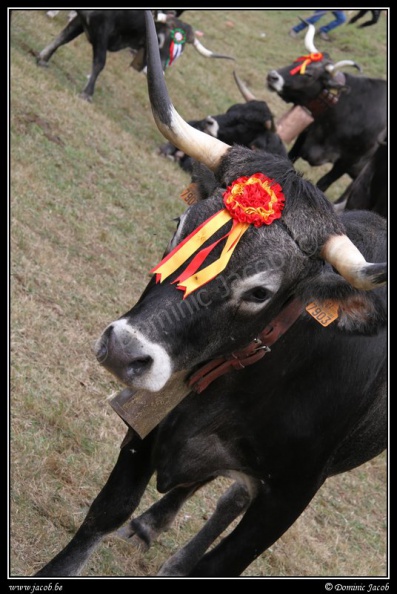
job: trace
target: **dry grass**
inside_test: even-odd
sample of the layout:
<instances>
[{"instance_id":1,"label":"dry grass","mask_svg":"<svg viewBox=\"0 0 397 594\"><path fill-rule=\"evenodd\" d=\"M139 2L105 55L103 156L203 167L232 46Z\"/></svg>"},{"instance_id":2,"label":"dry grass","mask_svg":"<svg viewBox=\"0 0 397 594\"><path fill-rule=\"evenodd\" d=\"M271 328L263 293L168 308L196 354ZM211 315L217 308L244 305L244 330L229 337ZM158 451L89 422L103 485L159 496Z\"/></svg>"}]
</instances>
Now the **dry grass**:
<instances>
[{"instance_id":1,"label":"dry grass","mask_svg":"<svg viewBox=\"0 0 397 594\"><path fill-rule=\"evenodd\" d=\"M48 69L37 68L34 56L66 23L66 15L50 21L43 10L14 12L10 32L10 154L11 176L10 224L11 269L10 286L10 505L9 576L29 577L69 541L113 467L125 427L106 402L108 395L121 387L96 363L90 347L108 322L130 309L147 283L149 270L158 260L174 228L173 218L184 210L178 196L189 181L184 171L156 155L156 149L163 140L154 125L148 101L145 78L129 68L129 52L110 54L105 69L99 78L92 105L84 102L76 95L83 87L91 62L91 48L83 37L56 52ZM280 540L245 571L246 576L387 576L387 460L384 454L352 472L329 480L294 526ZM239 58L238 69L254 92L266 99L277 116L286 109L277 98L264 92L264 76L270 67L282 65L303 48L286 33L302 11L191 11L184 18L205 32L203 43L215 51L230 52ZM144 555L116 538L108 538L89 561L85 576L154 576L161 563L201 526L228 481L219 480L189 501L173 527ZM241 101L232 76L233 64L205 60L190 49L167 74L167 82L176 107L186 119L223 112L230 104ZM385 17L368 31L341 29L335 42L328 49L337 61L347 53L363 65L366 74L385 77L387 65L387 30ZM152 483L140 506L141 511L158 497ZM308 171L303 162L300 169L315 181L323 171ZM341 192L347 180L343 180L329 193L332 200Z\"/></svg>"}]
</instances>

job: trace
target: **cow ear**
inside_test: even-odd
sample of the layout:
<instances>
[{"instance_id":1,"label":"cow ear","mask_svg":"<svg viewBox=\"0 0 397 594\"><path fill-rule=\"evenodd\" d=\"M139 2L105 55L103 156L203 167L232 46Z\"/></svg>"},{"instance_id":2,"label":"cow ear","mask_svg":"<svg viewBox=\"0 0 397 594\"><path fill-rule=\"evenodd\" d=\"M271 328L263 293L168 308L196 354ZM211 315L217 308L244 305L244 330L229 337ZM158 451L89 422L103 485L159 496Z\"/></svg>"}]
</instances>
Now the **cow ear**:
<instances>
[{"instance_id":1,"label":"cow ear","mask_svg":"<svg viewBox=\"0 0 397 594\"><path fill-rule=\"evenodd\" d=\"M325 316L334 317L332 324L337 326L340 330L351 334L364 334L368 335L375 334L387 325L387 308L383 295L385 288L368 291L354 289L343 277L332 271L331 267L327 265L323 273L305 287L302 297L305 304L307 312L313 316L318 321L322 324ZM318 311L325 312L319 315Z\"/></svg>"},{"instance_id":2,"label":"cow ear","mask_svg":"<svg viewBox=\"0 0 397 594\"><path fill-rule=\"evenodd\" d=\"M274 133L276 132L276 128L275 123L273 118L266 120L264 126L265 124L265 129L269 131Z\"/></svg>"},{"instance_id":3,"label":"cow ear","mask_svg":"<svg viewBox=\"0 0 397 594\"><path fill-rule=\"evenodd\" d=\"M202 199L200 192L199 184L195 182L191 182L182 192L179 197L189 206L198 202Z\"/></svg>"}]
</instances>

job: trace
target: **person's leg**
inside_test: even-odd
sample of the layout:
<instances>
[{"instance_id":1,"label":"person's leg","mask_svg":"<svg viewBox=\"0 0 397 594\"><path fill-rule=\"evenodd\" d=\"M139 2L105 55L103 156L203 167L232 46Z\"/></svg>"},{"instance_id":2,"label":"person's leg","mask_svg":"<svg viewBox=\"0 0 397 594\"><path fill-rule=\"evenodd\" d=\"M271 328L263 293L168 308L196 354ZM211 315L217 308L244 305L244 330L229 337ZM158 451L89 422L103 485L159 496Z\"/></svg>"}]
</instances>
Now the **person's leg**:
<instances>
[{"instance_id":1,"label":"person's leg","mask_svg":"<svg viewBox=\"0 0 397 594\"><path fill-rule=\"evenodd\" d=\"M298 33L307 27L307 23L315 25L314 24L325 15L327 11L322 9L320 9L315 11L313 15L305 19L305 22L301 21L301 22L291 29L291 31Z\"/></svg>"},{"instance_id":2,"label":"person's leg","mask_svg":"<svg viewBox=\"0 0 397 594\"><path fill-rule=\"evenodd\" d=\"M332 12L335 17L335 19L320 28L320 33L327 33L346 22L346 16L344 12L345 11L340 11L334 10L336 11L332 11Z\"/></svg>"}]
</instances>

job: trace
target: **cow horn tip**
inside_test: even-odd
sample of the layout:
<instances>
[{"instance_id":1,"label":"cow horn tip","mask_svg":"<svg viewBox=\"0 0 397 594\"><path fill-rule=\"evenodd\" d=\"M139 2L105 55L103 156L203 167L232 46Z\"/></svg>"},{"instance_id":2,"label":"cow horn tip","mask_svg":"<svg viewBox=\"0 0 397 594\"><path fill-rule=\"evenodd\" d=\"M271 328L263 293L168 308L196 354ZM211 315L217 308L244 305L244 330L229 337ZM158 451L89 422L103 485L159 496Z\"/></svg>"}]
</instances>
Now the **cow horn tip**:
<instances>
[{"instance_id":1,"label":"cow horn tip","mask_svg":"<svg viewBox=\"0 0 397 594\"><path fill-rule=\"evenodd\" d=\"M387 276L387 263L368 263L366 267L365 266L361 272L361 278L364 288L370 287L371 288L376 287L380 287L386 284L388 279Z\"/></svg>"},{"instance_id":2,"label":"cow horn tip","mask_svg":"<svg viewBox=\"0 0 397 594\"><path fill-rule=\"evenodd\" d=\"M213 53L211 57L214 58L218 58L231 60L235 62L236 62L236 59L234 57L226 55L221 54Z\"/></svg>"}]
</instances>

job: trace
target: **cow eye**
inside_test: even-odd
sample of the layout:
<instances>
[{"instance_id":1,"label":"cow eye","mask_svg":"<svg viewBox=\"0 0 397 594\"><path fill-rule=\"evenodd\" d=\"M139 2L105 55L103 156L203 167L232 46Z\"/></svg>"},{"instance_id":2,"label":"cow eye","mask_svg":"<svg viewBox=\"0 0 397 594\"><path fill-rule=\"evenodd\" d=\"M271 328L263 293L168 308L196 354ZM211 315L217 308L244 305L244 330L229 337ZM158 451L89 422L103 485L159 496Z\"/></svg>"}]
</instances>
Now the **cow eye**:
<instances>
[{"instance_id":1,"label":"cow eye","mask_svg":"<svg viewBox=\"0 0 397 594\"><path fill-rule=\"evenodd\" d=\"M245 294L244 298L246 301L257 302L262 302L268 299L270 295L268 290L266 288L262 287L257 287L250 290L250 291Z\"/></svg>"}]
</instances>

